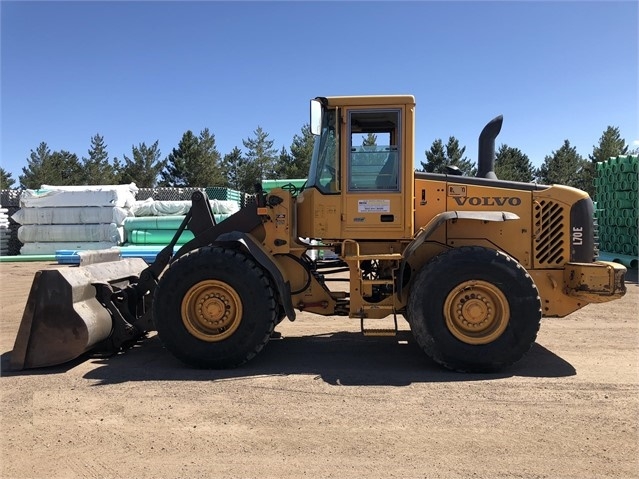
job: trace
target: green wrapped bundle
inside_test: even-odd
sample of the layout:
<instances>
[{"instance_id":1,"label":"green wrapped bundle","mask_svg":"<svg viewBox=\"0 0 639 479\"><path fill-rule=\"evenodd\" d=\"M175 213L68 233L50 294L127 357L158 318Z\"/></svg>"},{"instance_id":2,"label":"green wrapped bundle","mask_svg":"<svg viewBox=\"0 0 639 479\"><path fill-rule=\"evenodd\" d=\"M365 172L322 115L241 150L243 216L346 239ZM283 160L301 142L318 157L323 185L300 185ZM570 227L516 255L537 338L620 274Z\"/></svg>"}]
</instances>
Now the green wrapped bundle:
<instances>
[{"instance_id":1,"label":"green wrapped bundle","mask_svg":"<svg viewBox=\"0 0 639 479\"><path fill-rule=\"evenodd\" d=\"M176 230L159 230L135 230L127 232L127 242L137 245L166 245L170 243L176 233ZM193 232L185 229L178 240L177 244L183 244L194 238Z\"/></svg>"}]
</instances>

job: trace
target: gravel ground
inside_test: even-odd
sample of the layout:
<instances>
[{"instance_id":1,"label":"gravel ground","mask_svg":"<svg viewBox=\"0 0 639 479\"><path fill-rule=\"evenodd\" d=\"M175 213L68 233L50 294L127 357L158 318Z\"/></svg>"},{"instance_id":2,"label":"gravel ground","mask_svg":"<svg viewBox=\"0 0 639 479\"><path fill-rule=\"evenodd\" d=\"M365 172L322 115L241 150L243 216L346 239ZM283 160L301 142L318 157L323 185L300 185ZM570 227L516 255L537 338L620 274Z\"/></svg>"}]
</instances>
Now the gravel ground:
<instances>
[{"instance_id":1,"label":"gravel ground","mask_svg":"<svg viewBox=\"0 0 639 479\"><path fill-rule=\"evenodd\" d=\"M617 302L589 306L564 319L544 319L536 344L523 360L499 374L473 375L454 373L439 368L417 348L403 319L397 338L363 338L357 320L299 314L298 320L278 326L282 339L272 340L255 360L238 369L227 371L190 370L173 358L153 335L127 353L108 358L83 358L62 366L18 373L7 371L8 360L35 270L59 266L43 263L1 263L0 268L0 346L2 354L0 472L2 478L340 478L639 478L639 328L638 324L639 292L636 270L629 273L628 294Z\"/></svg>"}]
</instances>

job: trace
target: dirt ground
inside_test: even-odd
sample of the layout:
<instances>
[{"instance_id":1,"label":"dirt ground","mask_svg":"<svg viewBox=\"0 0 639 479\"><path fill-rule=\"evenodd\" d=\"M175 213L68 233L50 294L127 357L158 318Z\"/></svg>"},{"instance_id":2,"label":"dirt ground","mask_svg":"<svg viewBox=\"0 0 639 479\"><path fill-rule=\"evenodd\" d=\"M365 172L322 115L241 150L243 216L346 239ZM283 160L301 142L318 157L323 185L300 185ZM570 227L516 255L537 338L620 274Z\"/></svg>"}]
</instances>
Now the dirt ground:
<instances>
[{"instance_id":1,"label":"dirt ground","mask_svg":"<svg viewBox=\"0 0 639 479\"><path fill-rule=\"evenodd\" d=\"M0 268L0 349L2 353L0 472L2 478L392 478L639 478L639 290L636 270L630 273L627 296L611 304L591 305L565 319L544 319L536 344L523 360L499 374L471 375L448 372L433 364L416 346L404 321L396 338L361 337L357 321L344 318L324 318L301 314L294 323L284 322L278 328L284 338L271 341L256 359L235 371L205 371L186 368L163 349L156 335L124 354L106 359L83 358L65 366L18 373L8 372L8 361L35 270L59 266L45 263L1 263Z\"/></svg>"}]
</instances>

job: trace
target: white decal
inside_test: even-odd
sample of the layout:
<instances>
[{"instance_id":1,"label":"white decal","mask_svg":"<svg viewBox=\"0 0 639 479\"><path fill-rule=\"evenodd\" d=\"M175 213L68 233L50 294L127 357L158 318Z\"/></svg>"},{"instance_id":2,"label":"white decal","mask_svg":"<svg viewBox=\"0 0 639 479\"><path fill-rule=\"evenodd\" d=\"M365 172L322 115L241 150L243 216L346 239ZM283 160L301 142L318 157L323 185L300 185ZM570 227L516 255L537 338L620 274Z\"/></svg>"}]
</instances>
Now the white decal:
<instances>
[{"instance_id":1,"label":"white decal","mask_svg":"<svg viewBox=\"0 0 639 479\"><path fill-rule=\"evenodd\" d=\"M386 213L390 212L390 200L386 199L375 199L371 200L358 200L358 213Z\"/></svg>"}]
</instances>

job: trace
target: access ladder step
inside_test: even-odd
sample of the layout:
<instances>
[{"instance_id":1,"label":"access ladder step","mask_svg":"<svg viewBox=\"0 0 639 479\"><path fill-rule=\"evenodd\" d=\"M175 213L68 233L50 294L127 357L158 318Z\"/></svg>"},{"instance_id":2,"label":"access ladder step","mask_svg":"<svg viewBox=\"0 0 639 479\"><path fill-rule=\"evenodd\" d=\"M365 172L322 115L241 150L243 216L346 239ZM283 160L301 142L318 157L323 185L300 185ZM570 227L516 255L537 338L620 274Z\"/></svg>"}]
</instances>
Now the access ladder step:
<instances>
[{"instance_id":1,"label":"access ladder step","mask_svg":"<svg viewBox=\"0 0 639 479\"><path fill-rule=\"evenodd\" d=\"M364 336L369 337L393 337L397 335L397 330L393 329L363 329L362 332Z\"/></svg>"},{"instance_id":2,"label":"access ladder step","mask_svg":"<svg viewBox=\"0 0 639 479\"><path fill-rule=\"evenodd\" d=\"M362 315L360 319L361 331L364 336L379 337L389 337L396 336L398 330L397 317L395 313L393 313L393 328L380 328L376 327L370 328L366 328L364 322L365 320L363 310Z\"/></svg>"}]
</instances>

